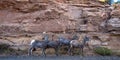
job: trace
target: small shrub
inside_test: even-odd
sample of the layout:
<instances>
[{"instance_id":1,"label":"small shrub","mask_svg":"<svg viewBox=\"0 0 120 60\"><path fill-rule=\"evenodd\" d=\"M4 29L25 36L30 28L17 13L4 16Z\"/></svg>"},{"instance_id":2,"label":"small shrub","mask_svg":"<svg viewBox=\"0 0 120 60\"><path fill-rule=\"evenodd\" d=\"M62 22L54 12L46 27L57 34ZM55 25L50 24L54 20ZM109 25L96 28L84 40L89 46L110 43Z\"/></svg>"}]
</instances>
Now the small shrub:
<instances>
[{"instance_id":1,"label":"small shrub","mask_svg":"<svg viewBox=\"0 0 120 60\"><path fill-rule=\"evenodd\" d=\"M0 44L0 54L7 55L21 55L29 53L27 51L29 50L17 50L12 48L11 49L9 45L5 44Z\"/></svg>"},{"instance_id":2,"label":"small shrub","mask_svg":"<svg viewBox=\"0 0 120 60\"><path fill-rule=\"evenodd\" d=\"M14 52L14 50L13 49L8 46L10 45L4 44L0 44L0 53L5 53L5 54Z\"/></svg>"},{"instance_id":3,"label":"small shrub","mask_svg":"<svg viewBox=\"0 0 120 60\"><path fill-rule=\"evenodd\" d=\"M68 49L67 48L66 46L63 46L61 47L59 52L61 53L59 54L67 54Z\"/></svg>"},{"instance_id":4,"label":"small shrub","mask_svg":"<svg viewBox=\"0 0 120 60\"><path fill-rule=\"evenodd\" d=\"M99 47L94 49L95 53L105 56L111 55L112 53L113 52L109 49L104 47Z\"/></svg>"},{"instance_id":5,"label":"small shrub","mask_svg":"<svg viewBox=\"0 0 120 60\"><path fill-rule=\"evenodd\" d=\"M113 55L118 56L120 56L120 50L113 50Z\"/></svg>"},{"instance_id":6,"label":"small shrub","mask_svg":"<svg viewBox=\"0 0 120 60\"><path fill-rule=\"evenodd\" d=\"M73 48L72 51L73 49L72 53L73 51L73 55L81 55L80 49L78 48Z\"/></svg>"}]
</instances>

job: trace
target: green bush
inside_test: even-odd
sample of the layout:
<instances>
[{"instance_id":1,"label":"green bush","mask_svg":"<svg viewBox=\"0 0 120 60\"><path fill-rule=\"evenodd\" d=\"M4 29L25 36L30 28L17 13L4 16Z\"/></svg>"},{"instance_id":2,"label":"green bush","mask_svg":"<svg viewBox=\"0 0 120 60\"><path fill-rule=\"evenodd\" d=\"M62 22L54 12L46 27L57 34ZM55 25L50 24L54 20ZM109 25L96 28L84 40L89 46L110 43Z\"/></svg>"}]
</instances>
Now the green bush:
<instances>
[{"instance_id":1,"label":"green bush","mask_svg":"<svg viewBox=\"0 0 120 60\"><path fill-rule=\"evenodd\" d=\"M112 55L112 51L110 49L103 47L99 47L94 49L95 53L97 53L97 54L105 56Z\"/></svg>"}]
</instances>

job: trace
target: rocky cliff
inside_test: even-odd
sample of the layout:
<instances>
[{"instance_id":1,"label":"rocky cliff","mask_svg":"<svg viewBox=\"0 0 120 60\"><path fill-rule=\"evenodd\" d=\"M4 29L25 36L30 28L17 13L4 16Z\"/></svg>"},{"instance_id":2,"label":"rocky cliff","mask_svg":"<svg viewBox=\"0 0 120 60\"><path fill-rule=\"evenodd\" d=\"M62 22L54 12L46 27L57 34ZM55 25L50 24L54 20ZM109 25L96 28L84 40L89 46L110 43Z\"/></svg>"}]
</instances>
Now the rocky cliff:
<instances>
[{"instance_id":1,"label":"rocky cliff","mask_svg":"<svg viewBox=\"0 0 120 60\"><path fill-rule=\"evenodd\" d=\"M77 33L80 37L85 35L86 33L90 38L90 44L92 47L97 46L104 46L110 49L116 50L120 50L119 46L120 46L119 41L120 43L120 7L119 3L118 5L109 6L109 5L105 3L101 3L97 1L87 0L64 0L0 0L0 43L3 43L11 45L17 45L17 48L24 49L27 49L28 47L26 48L26 45L28 45L32 39L37 39L41 40L42 38L42 34L43 32L47 32L50 36L51 37L51 35L55 35L54 39L57 39L58 36L62 34L64 36L67 38L68 38L72 37L73 33ZM49 38L51 39L53 38ZM22 46L23 44L24 46ZM15 46L14 48L16 48Z\"/></svg>"}]
</instances>

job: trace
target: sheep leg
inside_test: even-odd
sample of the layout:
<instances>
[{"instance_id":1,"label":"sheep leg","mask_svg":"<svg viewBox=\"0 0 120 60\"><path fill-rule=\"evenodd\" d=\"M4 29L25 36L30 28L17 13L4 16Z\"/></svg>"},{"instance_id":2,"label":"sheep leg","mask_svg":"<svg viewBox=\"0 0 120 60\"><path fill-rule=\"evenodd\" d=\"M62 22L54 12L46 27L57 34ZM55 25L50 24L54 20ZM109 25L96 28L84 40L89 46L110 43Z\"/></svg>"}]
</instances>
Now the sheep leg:
<instances>
[{"instance_id":1,"label":"sheep leg","mask_svg":"<svg viewBox=\"0 0 120 60\"><path fill-rule=\"evenodd\" d=\"M73 49L72 45L69 50L69 55L72 55L73 51L72 53L72 47Z\"/></svg>"},{"instance_id":2,"label":"sheep leg","mask_svg":"<svg viewBox=\"0 0 120 60\"><path fill-rule=\"evenodd\" d=\"M45 56L46 56L45 49L44 47L42 50L42 55Z\"/></svg>"},{"instance_id":3,"label":"sheep leg","mask_svg":"<svg viewBox=\"0 0 120 60\"><path fill-rule=\"evenodd\" d=\"M55 48L55 52L56 56L60 55L58 53L58 48L59 47Z\"/></svg>"},{"instance_id":4,"label":"sheep leg","mask_svg":"<svg viewBox=\"0 0 120 60\"><path fill-rule=\"evenodd\" d=\"M83 52L83 48L81 48L81 52L82 56L84 56Z\"/></svg>"},{"instance_id":5,"label":"sheep leg","mask_svg":"<svg viewBox=\"0 0 120 60\"><path fill-rule=\"evenodd\" d=\"M66 52L70 55L71 46L68 46L68 52Z\"/></svg>"},{"instance_id":6,"label":"sheep leg","mask_svg":"<svg viewBox=\"0 0 120 60\"><path fill-rule=\"evenodd\" d=\"M28 55L32 55L33 48L31 46L28 51Z\"/></svg>"}]
</instances>

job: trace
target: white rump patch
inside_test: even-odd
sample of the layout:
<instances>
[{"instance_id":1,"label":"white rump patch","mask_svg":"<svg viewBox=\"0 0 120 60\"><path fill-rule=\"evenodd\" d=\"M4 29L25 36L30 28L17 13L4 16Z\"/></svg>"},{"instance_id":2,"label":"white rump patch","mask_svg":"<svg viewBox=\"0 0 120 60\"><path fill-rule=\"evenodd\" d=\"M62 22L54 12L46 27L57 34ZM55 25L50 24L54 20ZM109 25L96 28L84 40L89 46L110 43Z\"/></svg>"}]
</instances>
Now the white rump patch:
<instances>
[{"instance_id":1,"label":"white rump patch","mask_svg":"<svg viewBox=\"0 0 120 60\"><path fill-rule=\"evenodd\" d=\"M75 41L72 41L74 40L70 41L70 45L71 44Z\"/></svg>"},{"instance_id":2,"label":"white rump patch","mask_svg":"<svg viewBox=\"0 0 120 60\"><path fill-rule=\"evenodd\" d=\"M46 34L46 32L43 32L43 34Z\"/></svg>"},{"instance_id":3,"label":"white rump patch","mask_svg":"<svg viewBox=\"0 0 120 60\"><path fill-rule=\"evenodd\" d=\"M35 42L35 40L32 40L30 44L31 45L33 45L31 44Z\"/></svg>"}]
</instances>

